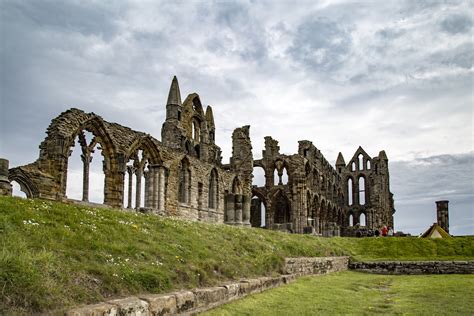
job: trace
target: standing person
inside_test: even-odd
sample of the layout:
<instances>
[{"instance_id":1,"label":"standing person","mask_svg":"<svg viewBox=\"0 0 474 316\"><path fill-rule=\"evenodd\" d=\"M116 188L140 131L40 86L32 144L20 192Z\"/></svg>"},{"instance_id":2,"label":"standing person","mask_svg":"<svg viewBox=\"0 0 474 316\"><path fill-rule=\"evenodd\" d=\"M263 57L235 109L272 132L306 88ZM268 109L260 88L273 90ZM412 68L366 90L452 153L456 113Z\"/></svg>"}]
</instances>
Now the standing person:
<instances>
[{"instance_id":1,"label":"standing person","mask_svg":"<svg viewBox=\"0 0 474 316\"><path fill-rule=\"evenodd\" d=\"M392 227L389 227L388 234L388 236L392 237L394 235L394 231Z\"/></svg>"},{"instance_id":2,"label":"standing person","mask_svg":"<svg viewBox=\"0 0 474 316\"><path fill-rule=\"evenodd\" d=\"M381 232L383 237L386 237L388 232L388 230L387 226L384 225Z\"/></svg>"}]
</instances>

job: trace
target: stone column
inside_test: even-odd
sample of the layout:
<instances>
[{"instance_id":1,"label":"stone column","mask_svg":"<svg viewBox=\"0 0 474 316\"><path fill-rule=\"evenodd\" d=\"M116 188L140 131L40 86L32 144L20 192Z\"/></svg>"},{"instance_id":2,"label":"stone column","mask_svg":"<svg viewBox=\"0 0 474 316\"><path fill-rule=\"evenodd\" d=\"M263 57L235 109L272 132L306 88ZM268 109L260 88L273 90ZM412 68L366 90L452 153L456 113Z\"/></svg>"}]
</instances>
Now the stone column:
<instances>
[{"instance_id":1,"label":"stone column","mask_svg":"<svg viewBox=\"0 0 474 316\"><path fill-rule=\"evenodd\" d=\"M128 195L127 208L131 209L132 207L132 202L133 184L133 178L134 170L133 166L127 166L127 172L129 177L128 182Z\"/></svg>"},{"instance_id":2,"label":"stone column","mask_svg":"<svg viewBox=\"0 0 474 316\"><path fill-rule=\"evenodd\" d=\"M159 201L159 197L158 195L160 182L159 175L159 171L158 166L153 166L151 170L152 172L152 182L153 182L151 194L152 198L151 199L151 208L155 209L155 211L158 207Z\"/></svg>"},{"instance_id":3,"label":"stone column","mask_svg":"<svg viewBox=\"0 0 474 316\"><path fill-rule=\"evenodd\" d=\"M234 224L235 222L235 195L233 194L229 194L226 196L227 214L227 224Z\"/></svg>"},{"instance_id":4,"label":"stone column","mask_svg":"<svg viewBox=\"0 0 474 316\"><path fill-rule=\"evenodd\" d=\"M165 169L164 167L160 167L159 170L159 176L158 203L158 209L161 213L161 211L165 211Z\"/></svg>"},{"instance_id":5,"label":"stone column","mask_svg":"<svg viewBox=\"0 0 474 316\"><path fill-rule=\"evenodd\" d=\"M12 194L12 186L9 181L8 177L9 171L9 161L6 159L0 158L0 195L7 196L11 196Z\"/></svg>"},{"instance_id":6,"label":"stone column","mask_svg":"<svg viewBox=\"0 0 474 316\"><path fill-rule=\"evenodd\" d=\"M141 188L142 176L143 172L142 167L138 167L135 172L136 176L136 199L135 208L138 210L140 208L141 204Z\"/></svg>"},{"instance_id":7,"label":"stone column","mask_svg":"<svg viewBox=\"0 0 474 316\"><path fill-rule=\"evenodd\" d=\"M145 179L145 186L144 195L145 193L144 202L144 207L149 208L150 206L150 201L152 197L151 193L150 195L150 191L152 188L152 179L153 179L152 175L152 171L149 169L150 170L145 170L143 171L143 175Z\"/></svg>"},{"instance_id":8,"label":"stone column","mask_svg":"<svg viewBox=\"0 0 474 316\"><path fill-rule=\"evenodd\" d=\"M82 201L87 202L88 202L89 190L89 176L90 162L92 161L92 157L90 152L86 151L83 150L83 154L81 154L81 159L83 163L83 192Z\"/></svg>"},{"instance_id":9,"label":"stone column","mask_svg":"<svg viewBox=\"0 0 474 316\"><path fill-rule=\"evenodd\" d=\"M243 212L242 217L243 221L243 225L248 226L250 226L251 208L251 197L246 195L244 196L243 197Z\"/></svg>"},{"instance_id":10,"label":"stone column","mask_svg":"<svg viewBox=\"0 0 474 316\"><path fill-rule=\"evenodd\" d=\"M236 194L235 197L235 218L234 218L236 226L237 225L242 225L242 212L243 208L242 206L243 196L240 194Z\"/></svg>"}]
</instances>

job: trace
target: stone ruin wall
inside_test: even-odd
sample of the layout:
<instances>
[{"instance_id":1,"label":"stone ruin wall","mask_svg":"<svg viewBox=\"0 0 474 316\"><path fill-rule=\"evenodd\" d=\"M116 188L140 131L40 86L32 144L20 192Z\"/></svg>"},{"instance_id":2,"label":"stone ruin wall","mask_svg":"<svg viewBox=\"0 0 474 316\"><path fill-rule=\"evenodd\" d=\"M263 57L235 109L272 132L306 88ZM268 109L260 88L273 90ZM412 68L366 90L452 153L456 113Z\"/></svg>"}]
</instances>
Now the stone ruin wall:
<instances>
[{"instance_id":1,"label":"stone ruin wall","mask_svg":"<svg viewBox=\"0 0 474 316\"><path fill-rule=\"evenodd\" d=\"M389 186L388 160L384 151L372 159L360 146L347 165L340 153L334 168L310 141L300 141L298 153L291 155L280 154L278 141L266 136L262 159L253 160L249 126L235 129L232 135L232 156L229 164L222 164L221 150L215 143L215 126L212 109L209 105L205 111L197 94L191 94L182 102L176 76L172 81L166 107L166 119L163 124L161 142L150 135L105 120L93 113L86 113L78 109L67 110L53 120L47 130L47 136L40 146L40 157L33 163L8 170L8 161L0 160L0 194L11 195L11 181L17 181L28 197L67 201L66 191L68 160L74 147L81 151L84 169L83 202L88 202L88 170L94 146L99 145L103 156L104 188L104 204L109 206L204 221L261 227L261 205L265 206L265 227L299 233L310 233L324 236L355 235L379 228L383 225L393 226L394 205ZM252 186L253 168L263 168L265 175L265 186ZM365 179L365 204L359 201L359 178ZM130 197L125 201L125 192L130 192L130 178L135 189L135 206ZM137 203L141 198L141 186L145 187L144 205ZM349 178L352 182L352 201L349 201ZM283 172L288 174L288 183L281 183ZM91 141L86 139L84 132L91 132L94 137ZM365 226L360 223L362 213L366 220Z\"/></svg>"},{"instance_id":2,"label":"stone ruin wall","mask_svg":"<svg viewBox=\"0 0 474 316\"><path fill-rule=\"evenodd\" d=\"M259 187L253 185L252 218L257 218L263 204L266 210L265 219L266 226L273 229L286 230L299 233L311 233L323 236L358 236L369 235L384 225L393 227L393 215L394 211L393 198L389 186L388 160L384 151L379 152L379 156L371 158L360 146L350 161L346 164L340 152L334 169L312 142L305 140L299 142L298 154L288 155L280 154L278 142L270 137L265 137L265 148L262 153L262 159L254 161L254 166L263 169L265 176L265 184ZM288 175L288 183L282 183L282 176L285 171ZM365 216L365 221L361 223L361 216Z\"/></svg>"}]
</instances>

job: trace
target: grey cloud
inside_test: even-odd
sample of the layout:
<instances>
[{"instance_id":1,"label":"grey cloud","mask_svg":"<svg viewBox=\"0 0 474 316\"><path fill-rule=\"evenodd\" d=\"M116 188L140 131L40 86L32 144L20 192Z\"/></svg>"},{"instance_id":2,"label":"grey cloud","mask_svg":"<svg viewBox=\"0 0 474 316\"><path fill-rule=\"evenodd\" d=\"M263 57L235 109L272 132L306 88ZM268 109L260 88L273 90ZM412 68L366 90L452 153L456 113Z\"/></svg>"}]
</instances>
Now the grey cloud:
<instances>
[{"instance_id":1,"label":"grey cloud","mask_svg":"<svg viewBox=\"0 0 474 316\"><path fill-rule=\"evenodd\" d=\"M405 34L405 30L399 29L389 28L387 27L376 32L375 35L379 37L383 40L390 40L395 39Z\"/></svg>"},{"instance_id":2,"label":"grey cloud","mask_svg":"<svg viewBox=\"0 0 474 316\"><path fill-rule=\"evenodd\" d=\"M337 23L324 18L315 18L304 22L298 27L292 44L288 52L295 60L303 64L303 67L308 67L317 72L331 72L340 68L347 57L350 50L351 42L351 37L349 32L345 30Z\"/></svg>"},{"instance_id":3,"label":"grey cloud","mask_svg":"<svg viewBox=\"0 0 474 316\"><path fill-rule=\"evenodd\" d=\"M453 65L462 68L466 69L470 69L473 65L474 55L473 46L473 42L469 43L465 43L451 50L440 52L435 53L430 56L429 59L431 63L436 64Z\"/></svg>"},{"instance_id":4,"label":"grey cloud","mask_svg":"<svg viewBox=\"0 0 474 316\"><path fill-rule=\"evenodd\" d=\"M125 5L119 5L121 2L116 2L111 6L98 2L93 6L88 3L76 1L24 1L20 2L16 1L6 1L2 6L3 14L12 19L19 19L24 21L25 23L34 25L41 28L50 28L62 32L76 32L81 33L87 36L93 34L109 38L117 32L118 28L111 17L116 15L119 10L125 9Z\"/></svg>"},{"instance_id":5,"label":"grey cloud","mask_svg":"<svg viewBox=\"0 0 474 316\"><path fill-rule=\"evenodd\" d=\"M454 14L442 20L441 26L444 31L449 33L452 34L465 33L472 32L472 19L468 15L460 14Z\"/></svg>"}]
</instances>

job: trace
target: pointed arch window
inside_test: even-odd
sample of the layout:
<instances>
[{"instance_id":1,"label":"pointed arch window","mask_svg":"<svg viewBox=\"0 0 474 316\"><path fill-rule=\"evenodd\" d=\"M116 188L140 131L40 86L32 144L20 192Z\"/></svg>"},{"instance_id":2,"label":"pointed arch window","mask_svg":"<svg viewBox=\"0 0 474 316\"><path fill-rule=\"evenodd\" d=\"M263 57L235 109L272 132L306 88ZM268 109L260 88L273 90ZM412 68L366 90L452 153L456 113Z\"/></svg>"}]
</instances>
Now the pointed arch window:
<instances>
[{"instance_id":1,"label":"pointed arch window","mask_svg":"<svg viewBox=\"0 0 474 316\"><path fill-rule=\"evenodd\" d=\"M366 226L366 215L363 213L361 213L359 219L359 225L362 226Z\"/></svg>"},{"instance_id":2,"label":"pointed arch window","mask_svg":"<svg viewBox=\"0 0 474 316\"><path fill-rule=\"evenodd\" d=\"M359 204L361 205L365 205L366 201L365 196L365 178L360 176L358 185L359 189Z\"/></svg>"},{"instance_id":3,"label":"pointed arch window","mask_svg":"<svg viewBox=\"0 0 474 316\"><path fill-rule=\"evenodd\" d=\"M358 156L358 164L359 170L363 170L364 168L363 156L364 155L360 154Z\"/></svg>"},{"instance_id":4,"label":"pointed arch window","mask_svg":"<svg viewBox=\"0 0 474 316\"><path fill-rule=\"evenodd\" d=\"M348 205L353 205L353 183L352 178L350 178L347 180L348 200Z\"/></svg>"},{"instance_id":5,"label":"pointed arch window","mask_svg":"<svg viewBox=\"0 0 474 316\"><path fill-rule=\"evenodd\" d=\"M190 203L191 187L191 173L188 160L187 159L183 159L180 164L179 171L179 193L178 191L179 197L179 202L183 203L188 204Z\"/></svg>"},{"instance_id":6,"label":"pointed arch window","mask_svg":"<svg viewBox=\"0 0 474 316\"><path fill-rule=\"evenodd\" d=\"M200 124L198 120L197 119L193 119L192 126L192 138L193 138L195 142L200 142Z\"/></svg>"}]
</instances>

